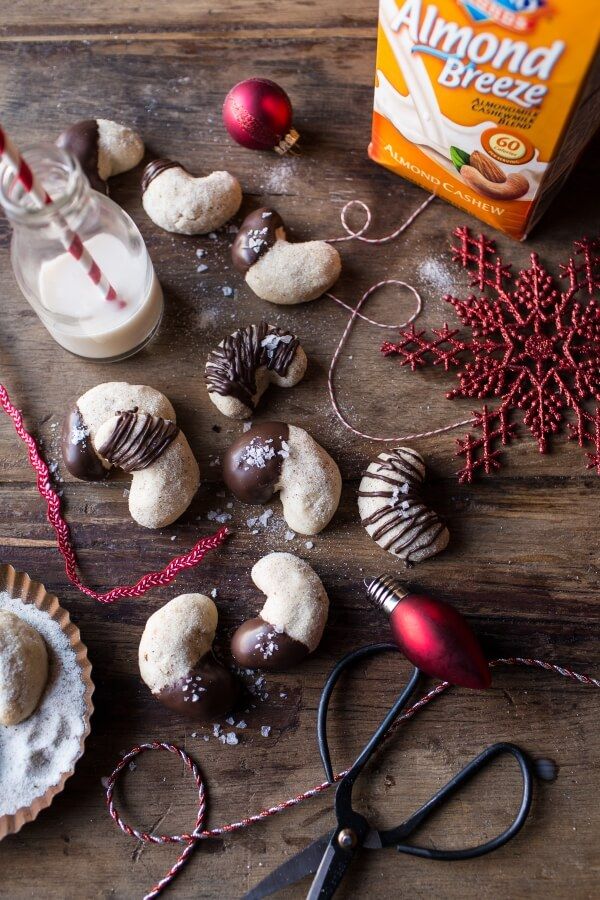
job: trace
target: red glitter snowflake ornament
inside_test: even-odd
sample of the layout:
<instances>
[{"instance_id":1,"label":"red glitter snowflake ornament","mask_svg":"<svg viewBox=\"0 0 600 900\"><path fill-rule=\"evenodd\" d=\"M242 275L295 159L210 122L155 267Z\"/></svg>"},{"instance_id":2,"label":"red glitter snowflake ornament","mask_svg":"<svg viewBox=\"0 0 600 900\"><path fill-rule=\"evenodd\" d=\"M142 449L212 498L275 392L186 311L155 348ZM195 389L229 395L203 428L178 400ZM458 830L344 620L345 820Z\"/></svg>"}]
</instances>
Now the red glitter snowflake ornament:
<instances>
[{"instance_id":1,"label":"red glitter snowflake ornament","mask_svg":"<svg viewBox=\"0 0 600 900\"><path fill-rule=\"evenodd\" d=\"M600 405L600 376L600 309L593 298L583 305L576 299L586 294L591 298L600 288L600 241L585 239L574 243L574 253L560 271L569 284L562 292L551 275L540 265L537 254L531 253L531 266L513 277L509 266L495 255L495 244L482 235L474 239L464 225L453 232L460 242L453 248L453 260L471 273L471 284L482 292L481 296L470 295L464 301L448 294L443 298L453 306L461 322L472 330L472 339L462 340L457 329L434 329L432 340L413 327L400 332L400 343L383 343L382 352L386 355L397 354L412 370L429 363L457 369L459 386L446 395L450 400L457 397L500 398L500 404L490 411L486 406L474 414L474 427L482 434L459 439L457 455L465 460L458 474L460 482L471 482L477 470L489 474L500 467L500 445L507 445L516 435L511 416L515 409L521 409L523 421L537 442L541 454L547 451L550 437L562 427L568 409L576 421L567 423L572 437L582 446L591 441L595 450L587 454L589 468L600 474ZM482 295L486 288L490 296Z\"/></svg>"}]
</instances>

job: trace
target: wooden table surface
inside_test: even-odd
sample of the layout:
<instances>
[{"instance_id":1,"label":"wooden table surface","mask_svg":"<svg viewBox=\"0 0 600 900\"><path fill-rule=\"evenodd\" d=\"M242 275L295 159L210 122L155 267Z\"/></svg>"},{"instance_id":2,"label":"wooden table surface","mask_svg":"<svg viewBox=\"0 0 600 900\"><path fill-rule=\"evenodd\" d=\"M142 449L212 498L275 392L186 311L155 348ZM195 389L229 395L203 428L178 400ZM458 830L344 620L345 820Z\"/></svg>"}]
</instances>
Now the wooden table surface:
<instances>
[{"instance_id":1,"label":"wooden table surface","mask_svg":"<svg viewBox=\"0 0 600 900\"><path fill-rule=\"evenodd\" d=\"M220 416L208 400L201 376L205 357L225 334L264 315L299 332L311 362L306 379L290 393L272 391L262 413L304 426L334 455L345 477L342 504L333 522L308 551L299 538L288 544L278 502L270 526L254 537L245 520L256 511L234 504L234 534L225 547L167 589L108 608L82 597L66 580L23 448L6 419L0 420L0 536L2 560L28 572L58 594L80 628L94 667L96 709L84 757L62 795L34 822L0 844L0 896L58 898L139 897L176 858L175 847L143 847L117 830L106 813L102 783L123 750L155 737L181 744L198 759L208 780L211 824L237 819L315 784L322 778L314 737L315 710L324 676L341 654L368 641L388 638L387 623L365 604L363 575L395 570L410 584L456 602L482 635L490 654L536 655L598 674L600 479L585 469L583 453L561 435L543 458L527 434L506 452L506 465L495 477L459 487L452 433L413 444L428 458L431 500L449 523L452 543L443 555L407 573L369 539L357 520L356 491L361 472L379 448L341 429L325 394L327 366L347 315L326 299L288 310L269 307L253 296L230 266L226 239L175 237L156 229L141 210L138 170L113 180L112 195L141 227L166 294L166 315L157 341L132 360L109 366L81 361L58 349L19 293L10 270L8 224L0 222L3 305L0 350L0 375L51 459L57 459L59 425L68 402L100 381L119 379L150 384L168 394L203 469L203 487L180 522L156 534L135 526L128 517L123 480L97 485L76 482L59 468L66 507L86 579L102 589L135 579L215 529L206 514L225 505L216 460L241 428ZM135 125L146 141L148 158L169 155L202 173L225 167L238 176L245 190L244 211L266 203L276 206L299 238L338 235L340 208L350 198L366 199L375 208L375 232L385 233L424 199L424 192L367 161L377 16L375 0L210 4L196 0L66 3L62 0L23 0L4 8L0 42L0 107L5 126L22 143L53 137L71 121L98 115ZM469 863L445 864L365 851L341 890L340 897L593 898L599 891L600 761L597 694L555 676L512 669L500 671L485 696L456 689L430 706L377 757L357 792L362 807L377 823L395 824L488 743L506 738L558 763L558 780L536 787L533 813L520 837L496 854ZM282 549L296 551L315 567L331 596L331 614L324 638L315 656L291 672L265 678L268 697L243 716L248 725L237 746L226 746L157 705L138 676L137 646L147 615L181 592L218 588L221 642L262 604L248 573L261 554ZM443 399L453 380L436 369L412 374L378 353L382 332L361 324L341 357L340 399L355 423L377 431L420 430L468 416L474 404ZM331 795L324 795L252 829L203 845L171 893L180 898L235 898L332 824ZM425 297L424 326L454 319L440 297L449 289L466 294L466 277L450 265L449 234L469 217L437 200L402 239L379 249L347 244L337 293L352 304L368 285L387 276L411 280ZM252 74L276 78L289 90L302 136L302 155L284 158L247 151L230 142L219 119L223 96L233 83ZM129 773L119 800L129 821L169 834L193 826L194 786L175 761L155 754ZM493 834L512 817L519 783L513 767L500 763L433 820L421 838L426 844L456 846ZM330 737L339 763L349 761L390 704L409 668L402 659L375 662L347 679L333 706ZM530 240L520 246L498 235L498 247L519 266L534 249L551 268L565 260L570 241L597 226L596 175L589 152ZM384 291L371 302L371 313L393 322L406 314L406 302ZM197 273L197 248L205 248L207 272ZM305 884L286 896L302 898Z\"/></svg>"}]
</instances>

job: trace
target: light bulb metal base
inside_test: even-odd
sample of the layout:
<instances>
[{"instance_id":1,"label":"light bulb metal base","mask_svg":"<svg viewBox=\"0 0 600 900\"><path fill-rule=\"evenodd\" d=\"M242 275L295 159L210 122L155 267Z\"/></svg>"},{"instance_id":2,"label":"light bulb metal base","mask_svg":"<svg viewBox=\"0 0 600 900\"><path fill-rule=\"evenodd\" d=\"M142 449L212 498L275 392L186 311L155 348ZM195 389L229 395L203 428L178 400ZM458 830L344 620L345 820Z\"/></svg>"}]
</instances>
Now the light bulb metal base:
<instances>
[{"instance_id":1,"label":"light bulb metal base","mask_svg":"<svg viewBox=\"0 0 600 900\"><path fill-rule=\"evenodd\" d=\"M370 603L375 607L382 610L389 616L397 606L408 594L402 583L395 577L390 575L381 575L371 580L365 579L364 583L367 588L367 597Z\"/></svg>"}]
</instances>

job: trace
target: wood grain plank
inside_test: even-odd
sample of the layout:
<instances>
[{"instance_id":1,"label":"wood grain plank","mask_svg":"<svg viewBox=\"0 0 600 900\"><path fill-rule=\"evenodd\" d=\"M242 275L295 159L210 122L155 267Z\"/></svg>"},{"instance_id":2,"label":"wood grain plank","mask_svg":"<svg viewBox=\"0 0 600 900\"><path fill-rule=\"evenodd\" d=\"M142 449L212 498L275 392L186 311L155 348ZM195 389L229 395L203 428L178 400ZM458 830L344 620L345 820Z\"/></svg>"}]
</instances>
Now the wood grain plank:
<instances>
[{"instance_id":1,"label":"wood grain plank","mask_svg":"<svg viewBox=\"0 0 600 900\"><path fill-rule=\"evenodd\" d=\"M305 307L267 312L274 321L294 327L301 336L311 362L306 380L289 394L273 392L265 398L264 413L303 425L335 455L345 476L342 504L332 525L308 552L300 538L288 544L278 503L269 529L255 537L245 522L256 510L234 504L234 537L195 572L186 572L172 588L105 609L69 588L23 452L7 419L0 421L0 539L4 558L55 589L80 627L94 666L96 712L87 751L62 796L32 824L0 844L1 897L128 898L141 895L175 858L174 848L144 848L119 833L106 815L101 781L125 748L158 735L181 744L197 756L208 779L211 824L234 819L322 780L313 731L320 686L337 657L353 647L388 636L386 623L364 603L363 576L394 569L411 584L453 601L471 616L491 654L534 654L597 671L600 618L598 595L599 481L586 470L581 450L560 436L544 458L527 436L507 451L505 467L493 478L469 486L456 484L452 433L413 444L429 459L431 500L448 521L453 541L445 554L407 573L376 547L357 523L355 496L361 472L378 447L343 430L329 410L325 372L347 315L325 299ZM375 233L385 233L424 198L424 193L367 161L374 55L374 4L232 3L225 9L197 1L73 4L27 0L4 11L0 50L0 103L4 122L21 143L55 135L70 121L99 114L138 126L151 156L169 154L202 173L225 166L241 179L246 197L243 212L263 203L275 204L298 237L339 235L339 211L355 196L375 205ZM114 180L112 196L130 212L144 234L167 296L167 314L157 342L136 358L109 367L77 360L57 350L14 284L8 256L10 228L0 221L0 275L4 289L0 373L50 457L57 459L60 422L67 403L95 383L111 378L148 382L168 394L203 469L204 486L183 520L151 537L127 519L124 479L90 487L58 471L85 577L97 588L132 580L213 530L206 513L226 503L215 462L240 429L219 416L206 397L201 376L205 355L226 333L265 314L265 309L231 270L226 240L179 238L158 231L141 211L138 170ZM454 691L432 705L388 744L359 786L360 806L377 821L390 826L403 817L491 740L508 739L560 765L556 783L538 786L531 822L514 843L486 859L456 866L364 852L339 896L387 898L401 887L415 897L592 899L597 893L600 762L595 693L552 676L507 669L486 696ZM226 658L230 632L262 603L249 578L250 566L266 551L285 548L307 557L324 580L331 598L331 618L319 652L295 671L267 678L268 700L239 710L248 725L236 747L226 747L156 705L139 681L136 646L148 614L180 591L218 589L219 643ZM361 324L343 354L339 380L341 403L361 429L402 433L468 416L473 405L443 399L453 380L436 369L412 375L378 354L381 333ZM451 314L441 297L448 290L467 294L467 280L449 263L450 230L469 218L438 200L399 242L377 248L343 246L344 274L335 291L349 303L381 277L404 277L424 293L423 327L436 326ZM182 898L238 897L267 872L331 825L330 797L323 796L253 829L202 846L172 894ZM231 145L220 124L220 104L229 86L252 72L281 79L293 98L303 142L301 156L280 160ZM352 758L391 702L409 667L389 658L349 676L334 704L330 740L340 764ZM120 801L129 820L167 832L189 828L194 818L193 787L174 760L148 757L129 773ZM503 763L465 791L421 836L422 841L454 846L491 833L506 823L518 789L513 769ZM522 266L534 248L555 271L570 240L598 225L589 197L598 180L594 152L589 153L527 245L497 237L501 251ZM393 323L408 314L407 300L386 290L371 300L370 313ZM198 247L206 249L207 273L196 273ZM272 725L270 738L260 736L262 724ZM285 896L304 897L304 885Z\"/></svg>"}]
</instances>

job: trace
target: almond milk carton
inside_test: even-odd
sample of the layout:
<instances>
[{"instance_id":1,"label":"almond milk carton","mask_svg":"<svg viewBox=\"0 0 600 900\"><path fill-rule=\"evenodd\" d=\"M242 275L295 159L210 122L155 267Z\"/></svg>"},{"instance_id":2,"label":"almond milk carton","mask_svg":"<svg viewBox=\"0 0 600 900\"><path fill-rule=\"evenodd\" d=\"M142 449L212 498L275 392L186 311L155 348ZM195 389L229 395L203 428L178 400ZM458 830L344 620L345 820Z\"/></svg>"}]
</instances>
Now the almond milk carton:
<instances>
[{"instance_id":1,"label":"almond milk carton","mask_svg":"<svg viewBox=\"0 0 600 900\"><path fill-rule=\"evenodd\" d=\"M567 176L600 121L600 67L597 56L600 3L596 0L380 0L377 64L372 141L368 150L371 158L517 239L525 237Z\"/></svg>"}]
</instances>

